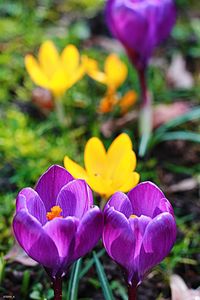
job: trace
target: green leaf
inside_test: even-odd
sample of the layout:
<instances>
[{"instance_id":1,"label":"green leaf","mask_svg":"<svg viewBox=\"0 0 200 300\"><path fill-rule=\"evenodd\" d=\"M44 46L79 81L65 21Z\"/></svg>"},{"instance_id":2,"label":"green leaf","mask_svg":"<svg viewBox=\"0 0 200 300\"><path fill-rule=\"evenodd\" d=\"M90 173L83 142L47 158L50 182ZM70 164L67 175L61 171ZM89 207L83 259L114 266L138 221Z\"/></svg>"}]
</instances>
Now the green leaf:
<instances>
[{"instance_id":1,"label":"green leaf","mask_svg":"<svg viewBox=\"0 0 200 300\"><path fill-rule=\"evenodd\" d=\"M162 137L160 137L159 141L163 141L178 140L182 140L189 141L193 142L200 143L200 134L188 131L177 131L173 132L169 132L162 135Z\"/></svg>"},{"instance_id":2,"label":"green leaf","mask_svg":"<svg viewBox=\"0 0 200 300\"><path fill-rule=\"evenodd\" d=\"M105 273L102 265L100 261L95 252L93 252L94 262L95 260L96 269L99 280L101 284L103 294L105 299L108 300L114 300L114 298L110 287Z\"/></svg>"},{"instance_id":3,"label":"green leaf","mask_svg":"<svg viewBox=\"0 0 200 300\"><path fill-rule=\"evenodd\" d=\"M90 269L93 265L94 263L94 258L90 258L92 259L88 260L85 266L81 271L79 277L80 280L84 275L85 277L85 275ZM99 259L105 252L105 249L101 249L96 255Z\"/></svg>"},{"instance_id":4,"label":"green leaf","mask_svg":"<svg viewBox=\"0 0 200 300\"><path fill-rule=\"evenodd\" d=\"M67 297L68 300L77 300L78 292L79 279L80 279L79 275L80 273L82 262L82 258L81 258L76 262L75 262L72 268L72 269L69 281Z\"/></svg>"},{"instance_id":5,"label":"green leaf","mask_svg":"<svg viewBox=\"0 0 200 300\"><path fill-rule=\"evenodd\" d=\"M192 110L176 118L161 126L155 131L155 135L163 133L167 131L184 123L195 120L200 118L200 107L197 107Z\"/></svg>"}]
</instances>

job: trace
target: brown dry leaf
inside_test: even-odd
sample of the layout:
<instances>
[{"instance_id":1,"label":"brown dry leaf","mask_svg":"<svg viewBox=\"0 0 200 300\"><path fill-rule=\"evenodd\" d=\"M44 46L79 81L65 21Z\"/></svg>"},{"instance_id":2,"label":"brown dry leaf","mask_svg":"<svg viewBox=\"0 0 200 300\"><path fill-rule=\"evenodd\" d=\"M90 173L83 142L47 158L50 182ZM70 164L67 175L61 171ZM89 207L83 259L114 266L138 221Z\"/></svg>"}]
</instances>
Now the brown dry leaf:
<instances>
[{"instance_id":1,"label":"brown dry leaf","mask_svg":"<svg viewBox=\"0 0 200 300\"><path fill-rule=\"evenodd\" d=\"M110 119L102 124L101 129L102 134L106 137L110 137L113 133L114 132L118 131L128 125L137 120L138 116L138 112L136 111L132 111L128 113L124 115L124 116L117 119Z\"/></svg>"},{"instance_id":2,"label":"brown dry leaf","mask_svg":"<svg viewBox=\"0 0 200 300\"><path fill-rule=\"evenodd\" d=\"M26 266L32 266L32 267L37 265L38 263L30 258L16 242L13 247L10 250L4 257L5 260L9 260L13 261L18 262Z\"/></svg>"},{"instance_id":3,"label":"brown dry leaf","mask_svg":"<svg viewBox=\"0 0 200 300\"><path fill-rule=\"evenodd\" d=\"M192 88L194 84L194 80L192 75L186 68L186 63L183 57L180 53L178 53L173 56L171 64L168 69L167 75L167 79L170 85L176 88L179 88L188 89Z\"/></svg>"},{"instance_id":4,"label":"brown dry leaf","mask_svg":"<svg viewBox=\"0 0 200 300\"><path fill-rule=\"evenodd\" d=\"M177 102L170 104L161 104L154 107L153 116L153 127L156 128L162 125L175 118L184 114L190 110L190 106L189 103L181 101L182 102Z\"/></svg>"},{"instance_id":5,"label":"brown dry leaf","mask_svg":"<svg viewBox=\"0 0 200 300\"><path fill-rule=\"evenodd\" d=\"M200 290L196 289L198 290L189 289L183 280L179 275L178 275L175 274L170 277L170 281L171 293L172 297L171 300L200 300Z\"/></svg>"},{"instance_id":6,"label":"brown dry leaf","mask_svg":"<svg viewBox=\"0 0 200 300\"><path fill-rule=\"evenodd\" d=\"M53 98L51 92L43 88L39 87L36 87L32 92L32 101L44 114L48 114L50 112L54 109L54 105Z\"/></svg>"},{"instance_id":7,"label":"brown dry leaf","mask_svg":"<svg viewBox=\"0 0 200 300\"><path fill-rule=\"evenodd\" d=\"M167 188L167 192L173 193L177 192L181 192L188 191L192 190L198 187L199 185L199 183L197 179L195 178L189 178L185 179L175 184L174 184Z\"/></svg>"}]
</instances>

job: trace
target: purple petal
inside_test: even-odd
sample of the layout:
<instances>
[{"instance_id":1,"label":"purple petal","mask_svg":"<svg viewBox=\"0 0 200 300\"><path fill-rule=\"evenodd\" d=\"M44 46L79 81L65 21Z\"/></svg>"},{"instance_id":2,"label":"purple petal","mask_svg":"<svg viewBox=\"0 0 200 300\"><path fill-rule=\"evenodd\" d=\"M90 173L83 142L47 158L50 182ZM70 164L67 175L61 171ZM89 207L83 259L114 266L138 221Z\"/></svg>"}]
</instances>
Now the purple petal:
<instances>
[{"instance_id":1,"label":"purple petal","mask_svg":"<svg viewBox=\"0 0 200 300\"><path fill-rule=\"evenodd\" d=\"M26 210L20 210L15 216L13 222L13 227L15 236L17 240L21 246L27 253L31 258L48 268L52 269L56 268L60 263L58 252L55 244L49 236L44 232L43 228L37 219L28 214Z\"/></svg>"},{"instance_id":2,"label":"purple petal","mask_svg":"<svg viewBox=\"0 0 200 300\"><path fill-rule=\"evenodd\" d=\"M135 247L134 258L135 258L139 255L141 246L142 244L144 234L147 226L152 220L151 218L147 217L142 215L142 216L134 218L130 218L129 221L131 228L133 233L132 233L135 237L136 243Z\"/></svg>"},{"instance_id":3,"label":"purple petal","mask_svg":"<svg viewBox=\"0 0 200 300\"><path fill-rule=\"evenodd\" d=\"M174 212L172 207L169 201L165 198L161 199L158 205L155 209L153 213L153 218L160 214L164 212L168 212L174 216Z\"/></svg>"},{"instance_id":4,"label":"purple petal","mask_svg":"<svg viewBox=\"0 0 200 300\"><path fill-rule=\"evenodd\" d=\"M72 257L72 256L74 249L74 239L77 228L77 223L75 219L70 217L66 218L68 219L56 218L50 221L44 226L44 230L47 234L54 242L57 248L60 257L60 261L64 261L65 265L69 262Z\"/></svg>"},{"instance_id":5,"label":"purple petal","mask_svg":"<svg viewBox=\"0 0 200 300\"><path fill-rule=\"evenodd\" d=\"M76 237L76 244L74 254L74 260L79 258L79 257L83 256L91 250L92 250L97 243L101 237L102 236L103 224L103 216L102 212L98 207L94 207L88 211L80 221Z\"/></svg>"},{"instance_id":6,"label":"purple petal","mask_svg":"<svg viewBox=\"0 0 200 300\"><path fill-rule=\"evenodd\" d=\"M27 209L29 213L37 219L42 225L46 223L47 219L46 218L46 212L44 204L37 193L31 188L25 188L21 190L17 197L16 204L16 210L17 212L21 210L22 209Z\"/></svg>"},{"instance_id":7,"label":"purple petal","mask_svg":"<svg viewBox=\"0 0 200 300\"><path fill-rule=\"evenodd\" d=\"M162 212L166 211L166 206L165 201L162 201L163 197L164 199L165 197L161 190L154 184L150 182L144 182L139 184L128 193L128 196L131 202L133 209L133 214L139 216L143 215L148 216L152 218L154 214L155 209L159 207ZM164 205L161 204L164 203Z\"/></svg>"},{"instance_id":8,"label":"purple petal","mask_svg":"<svg viewBox=\"0 0 200 300\"><path fill-rule=\"evenodd\" d=\"M69 216L74 216L80 219L90 208L93 204L93 198L91 190L84 180L77 179L69 183L65 186L63 187L58 196L57 203L62 209L62 214L64 217Z\"/></svg>"},{"instance_id":9,"label":"purple petal","mask_svg":"<svg viewBox=\"0 0 200 300\"><path fill-rule=\"evenodd\" d=\"M36 191L39 195L44 203L45 207L46 207L46 211L50 211L52 207L56 205L56 202L58 194L62 188L62 187L68 183L73 180L73 176L62 167L57 165L53 165L42 175L38 181L35 189Z\"/></svg>"},{"instance_id":10,"label":"purple petal","mask_svg":"<svg viewBox=\"0 0 200 300\"><path fill-rule=\"evenodd\" d=\"M141 249L139 261L138 271L140 274L141 281L146 272L147 272L154 266L161 262L168 254L173 246L175 242L176 236L176 225L175 220L171 214L167 213L162 213L162 214L153 219L149 224L146 229L143 239L143 245Z\"/></svg>"},{"instance_id":11,"label":"purple petal","mask_svg":"<svg viewBox=\"0 0 200 300\"><path fill-rule=\"evenodd\" d=\"M133 211L131 203L129 199L126 194L125 194L121 192L116 192L110 199L107 205L109 207L114 207L114 209L120 212L126 216L128 219L133 213ZM107 209L106 206L105 209Z\"/></svg>"},{"instance_id":12,"label":"purple petal","mask_svg":"<svg viewBox=\"0 0 200 300\"><path fill-rule=\"evenodd\" d=\"M105 216L105 223L103 233L103 242L107 252L108 252L109 256L129 272L133 267L133 262L135 247L135 238L128 221L125 216L121 213L111 208L106 211Z\"/></svg>"}]
</instances>

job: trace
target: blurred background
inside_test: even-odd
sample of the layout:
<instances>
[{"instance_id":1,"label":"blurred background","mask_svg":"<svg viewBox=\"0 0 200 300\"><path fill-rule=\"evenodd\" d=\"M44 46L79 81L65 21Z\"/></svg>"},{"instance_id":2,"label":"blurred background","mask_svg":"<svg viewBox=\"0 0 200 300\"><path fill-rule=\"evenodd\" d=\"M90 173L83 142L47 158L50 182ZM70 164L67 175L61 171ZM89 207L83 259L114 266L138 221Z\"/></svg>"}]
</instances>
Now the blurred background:
<instances>
[{"instance_id":1,"label":"blurred background","mask_svg":"<svg viewBox=\"0 0 200 300\"><path fill-rule=\"evenodd\" d=\"M83 165L83 152L86 141L93 136L100 136L107 148L113 139L121 132L127 132L132 139L135 152L138 152L139 139L138 134L137 115L140 99L140 90L136 72L129 62L121 45L111 37L104 20L104 0L28 1L9 1L0 1L0 256L0 296L6 295L13 296L17 299L53 299L53 292L42 268L31 261L15 246L11 225L15 207L15 199L19 189L28 186L33 187L38 177L53 163L63 165L63 157L67 155ZM199 0L177 0L178 18L170 38L154 53L149 70L149 84L155 104L153 137L144 158L138 158L137 170L141 175L141 181L151 180L161 187L174 207L178 226L177 242L169 256L151 272L139 289L138 300L171 299L170 276L174 273L179 274L185 281L188 287L196 290L200 285L200 201L199 197L200 171L200 134L200 4ZM127 114L121 115L118 109L106 114L98 113L98 106L105 93L106 87L86 76L65 93L63 100L65 113L69 120L68 127L62 128L58 123L50 94L43 90L38 90L30 78L25 68L24 59L26 54L31 53L37 56L39 47L44 40L52 40L60 53L68 43L76 45L81 53L97 60L102 70L106 56L116 52L127 65L129 71L127 79L118 92L122 94L132 88L138 95L136 103ZM119 269L103 252L100 258L114 295L115 299L127 299L125 286ZM79 299L104 299L94 265L79 282ZM86 267L91 258L90 253L84 260L82 268ZM68 279L66 278L64 285L64 299L66 299ZM96 250L101 250L101 243Z\"/></svg>"}]
</instances>

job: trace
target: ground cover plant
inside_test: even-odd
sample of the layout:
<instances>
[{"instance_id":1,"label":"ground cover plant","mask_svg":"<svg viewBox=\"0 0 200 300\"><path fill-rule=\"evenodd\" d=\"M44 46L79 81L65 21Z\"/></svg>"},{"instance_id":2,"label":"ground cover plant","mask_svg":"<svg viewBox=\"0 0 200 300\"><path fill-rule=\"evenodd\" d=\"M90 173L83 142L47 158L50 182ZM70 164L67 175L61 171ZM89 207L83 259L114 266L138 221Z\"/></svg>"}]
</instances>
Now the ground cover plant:
<instances>
[{"instance_id":1,"label":"ground cover plant","mask_svg":"<svg viewBox=\"0 0 200 300\"><path fill-rule=\"evenodd\" d=\"M163 37L155 40L155 28L139 42L132 32L127 32L125 19L122 27L117 28L120 24L115 18L115 6L119 1L49 1L7 1L0 4L0 170L0 298L8 297L16 299L54 299L54 290L56 299L60 299L61 282L54 279L63 276L63 299L136 299L136 285L141 282L137 289L137 299L198 299L200 282L200 201L199 197L200 111L200 28L199 13L200 5L198 1L176 0L176 15L173 6L168 10L165 6L166 18L169 22L168 12L172 9L169 25ZM141 84L141 72L145 73L148 89ZM129 29L136 26L132 22L132 17L128 22ZM148 44L148 53L144 50L142 41ZM60 238L62 224L65 237ZM44 235L38 243L38 232ZM31 223L35 217L41 224ZM137 55L132 51L138 46ZM67 197L68 205L63 201ZM53 175L56 179L52 185ZM51 179L49 185L48 173ZM104 226L102 220L104 214Z\"/></svg>"}]
</instances>

